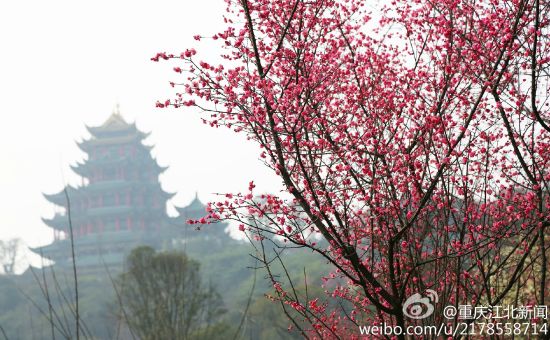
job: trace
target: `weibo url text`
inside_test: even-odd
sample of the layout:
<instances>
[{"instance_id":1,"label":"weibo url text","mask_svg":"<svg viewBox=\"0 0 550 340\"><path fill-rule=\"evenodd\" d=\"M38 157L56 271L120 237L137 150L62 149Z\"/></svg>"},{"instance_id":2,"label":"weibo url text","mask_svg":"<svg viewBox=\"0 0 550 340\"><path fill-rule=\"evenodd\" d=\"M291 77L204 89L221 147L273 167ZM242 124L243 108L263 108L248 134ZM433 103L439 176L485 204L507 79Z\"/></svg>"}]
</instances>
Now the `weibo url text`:
<instances>
[{"instance_id":1,"label":"weibo url text","mask_svg":"<svg viewBox=\"0 0 550 340\"><path fill-rule=\"evenodd\" d=\"M435 326L413 325L405 327L383 324L371 326L359 326L360 335L377 335L381 336L388 335L433 335L440 336L445 335L449 336L472 335L531 335L548 334L548 324L526 323L517 322L513 323L476 323L478 322L467 323L463 322L456 325L456 326L444 324L439 325L439 327Z\"/></svg>"}]
</instances>

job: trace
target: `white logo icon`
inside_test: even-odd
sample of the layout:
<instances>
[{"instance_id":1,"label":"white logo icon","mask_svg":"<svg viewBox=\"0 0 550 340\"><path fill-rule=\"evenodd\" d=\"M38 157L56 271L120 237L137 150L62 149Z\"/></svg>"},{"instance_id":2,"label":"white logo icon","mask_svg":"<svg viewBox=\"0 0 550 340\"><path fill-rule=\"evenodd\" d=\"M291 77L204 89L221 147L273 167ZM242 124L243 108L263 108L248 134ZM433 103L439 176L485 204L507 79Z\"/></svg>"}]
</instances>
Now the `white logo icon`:
<instances>
[{"instance_id":1,"label":"white logo icon","mask_svg":"<svg viewBox=\"0 0 550 340\"><path fill-rule=\"evenodd\" d=\"M418 293L416 293L408 298L403 305L403 313L408 317L414 319L423 319L429 316L433 313L434 309L434 304L438 302L438 294L433 290L429 289L425 291L425 297Z\"/></svg>"}]
</instances>

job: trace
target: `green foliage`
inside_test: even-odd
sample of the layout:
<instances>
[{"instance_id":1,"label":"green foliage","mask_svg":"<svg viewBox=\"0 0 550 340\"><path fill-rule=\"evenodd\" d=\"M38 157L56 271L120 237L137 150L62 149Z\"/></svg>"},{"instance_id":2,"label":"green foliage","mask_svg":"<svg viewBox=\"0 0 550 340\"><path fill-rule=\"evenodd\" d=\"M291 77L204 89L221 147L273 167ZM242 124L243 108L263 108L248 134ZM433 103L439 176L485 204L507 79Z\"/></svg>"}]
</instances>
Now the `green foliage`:
<instances>
[{"instance_id":1,"label":"green foliage","mask_svg":"<svg viewBox=\"0 0 550 340\"><path fill-rule=\"evenodd\" d=\"M127 259L127 270L119 276L117 283L124 320L133 334L144 340L163 339L189 339L192 334L201 334L207 332L209 327L217 323L225 312L220 295L211 287L204 287L199 270L199 263L187 257L183 252L157 252L151 247L138 247L131 252Z\"/></svg>"},{"instance_id":2,"label":"green foliage","mask_svg":"<svg viewBox=\"0 0 550 340\"><path fill-rule=\"evenodd\" d=\"M22 297L17 288L16 276L10 276L0 275L0 306L12 306L12 308L15 308L22 303Z\"/></svg>"},{"instance_id":3,"label":"green foliage","mask_svg":"<svg viewBox=\"0 0 550 340\"><path fill-rule=\"evenodd\" d=\"M0 324L6 332L8 339L52 339L52 324L49 318L49 307L45 292L49 295L52 313L54 336L59 339L74 336L74 293L70 275L61 271L54 272L52 267L44 268L44 273L39 269L33 269L35 276L30 269L25 274L17 276L0 276ZM86 329L84 339L111 339L116 325L114 314L109 312L108 305L114 298L111 284L107 277L99 277L91 275L79 275L80 285L80 304L83 323L82 327Z\"/></svg>"},{"instance_id":4,"label":"green foliage","mask_svg":"<svg viewBox=\"0 0 550 340\"><path fill-rule=\"evenodd\" d=\"M238 339L242 340L249 339L293 339L301 336L294 330L289 333L288 328L291 323L283 312L279 303L271 301L265 297L273 288L263 269L254 269L258 263L249 255L254 250L248 243L232 240L219 244L215 244L200 238L192 238L185 246L185 252L196 261L187 259L188 268L197 269L200 261L200 268L201 290L215 294L214 289L220 293L227 309L219 308L220 314L216 319L189 333L188 339L232 339L242 321ZM37 306L47 313L48 309L44 296L31 272L27 271L23 276L0 276L0 325L5 329L9 339L51 339L51 327L45 315L38 310ZM80 309L83 321L93 339L132 339L131 333L120 323L124 320L112 283L105 270L100 270L95 272L79 272ZM283 258L287 270L301 294L305 294L304 285L304 268L306 269L309 297L324 296L320 278L328 270L325 262L314 254L303 250L285 251ZM52 276L52 267L44 270L54 307L63 322L66 316L69 326L73 327L71 309L74 304L74 294L71 275L54 266L58 289ZM147 263L145 255L153 257L159 254L168 254L170 265L165 265L158 275L168 275L182 264L175 260L182 253L174 252L152 252L148 251L136 259L135 265ZM246 308L254 279L256 275L256 282L248 312ZM284 270L279 266L274 266L273 270L276 275L284 277ZM116 276L121 272L111 268L111 274ZM60 297L57 290L67 297L67 301ZM37 276L41 278L41 270L35 269ZM60 333L56 331L56 338L61 339ZM125 273L131 268L128 264ZM36 307L29 299L37 303ZM121 279L115 279L119 284Z\"/></svg>"},{"instance_id":5,"label":"green foliage","mask_svg":"<svg viewBox=\"0 0 550 340\"><path fill-rule=\"evenodd\" d=\"M270 301L270 300L264 297L255 300L250 309L248 317L249 323L247 328L246 335L251 339L297 339L301 338L298 334L289 332L288 329L290 322L287 317L283 312L279 303Z\"/></svg>"}]
</instances>

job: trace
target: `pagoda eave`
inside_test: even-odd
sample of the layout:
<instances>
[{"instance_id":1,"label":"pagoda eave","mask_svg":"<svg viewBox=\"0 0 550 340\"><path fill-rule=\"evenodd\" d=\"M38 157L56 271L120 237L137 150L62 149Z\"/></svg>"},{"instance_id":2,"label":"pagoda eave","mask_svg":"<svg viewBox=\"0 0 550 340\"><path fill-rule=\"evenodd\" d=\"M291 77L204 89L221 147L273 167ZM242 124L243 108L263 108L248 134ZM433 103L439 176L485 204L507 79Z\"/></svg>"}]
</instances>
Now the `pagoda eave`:
<instances>
[{"instance_id":1,"label":"pagoda eave","mask_svg":"<svg viewBox=\"0 0 550 340\"><path fill-rule=\"evenodd\" d=\"M159 175L163 173L170 168L168 167L170 166L162 166L158 165L158 164L155 159L156 171L158 175L159 173Z\"/></svg>"},{"instance_id":2,"label":"pagoda eave","mask_svg":"<svg viewBox=\"0 0 550 340\"><path fill-rule=\"evenodd\" d=\"M93 147L100 146L119 145L132 143L137 142L141 142L147 136L142 133L136 131L126 135L118 136L112 136L88 139L78 143L79 147L85 152L89 152Z\"/></svg>"},{"instance_id":3,"label":"pagoda eave","mask_svg":"<svg viewBox=\"0 0 550 340\"><path fill-rule=\"evenodd\" d=\"M110 133L117 132L121 132L125 131L130 132L138 131L134 121L130 124L118 113L114 112L102 125L94 127L86 125L86 129L87 129L89 133L96 137L102 137Z\"/></svg>"},{"instance_id":4,"label":"pagoda eave","mask_svg":"<svg viewBox=\"0 0 550 340\"><path fill-rule=\"evenodd\" d=\"M57 205L65 207L67 204L67 198L68 196L69 200L73 198L78 193L78 189L71 186L67 186L65 189L59 192L54 194L50 194L42 193L45 198L49 201Z\"/></svg>"},{"instance_id":5,"label":"pagoda eave","mask_svg":"<svg viewBox=\"0 0 550 340\"><path fill-rule=\"evenodd\" d=\"M61 215L57 215L53 217L55 218L49 219L45 218L41 218L44 223L48 226L56 230L61 231L66 231L67 229L67 221L61 222L59 216Z\"/></svg>"},{"instance_id":6,"label":"pagoda eave","mask_svg":"<svg viewBox=\"0 0 550 340\"><path fill-rule=\"evenodd\" d=\"M166 199L171 199L177 194L175 193L163 191L162 192L162 197L164 197Z\"/></svg>"},{"instance_id":7,"label":"pagoda eave","mask_svg":"<svg viewBox=\"0 0 550 340\"><path fill-rule=\"evenodd\" d=\"M87 167L80 163L75 164L77 165L72 165L70 166L73 171L77 174L85 178L89 178L90 176L89 170Z\"/></svg>"},{"instance_id":8,"label":"pagoda eave","mask_svg":"<svg viewBox=\"0 0 550 340\"><path fill-rule=\"evenodd\" d=\"M89 153L91 151L89 146L86 142L88 141L86 140L79 142L76 143L80 150L86 153Z\"/></svg>"},{"instance_id":9,"label":"pagoda eave","mask_svg":"<svg viewBox=\"0 0 550 340\"><path fill-rule=\"evenodd\" d=\"M104 126L100 126L92 127L94 126L85 125L88 132L93 136L97 138L101 138L110 133L117 132L128 132L135 133L140 132L141 134L145 134L137 129L135 122L131 123L132 124L125 123L125 125L110 126L108 127Z\"/></svg>"},{"instance_id":10,"label":"pagoda eave","mask_svg":"<svg viewBox=\"0 0 550 340\"><path fill-rule=\"evenodd\" d=\"M55 259L60 252L64 250L63 248L66 244L62 241L57 241L62 243L64 244L56 243L58 244L53 243L48 245L36 247L29 247L29 250L39 255L47 258L51 260L55 260Z\"/></svg>"}]
</instances>

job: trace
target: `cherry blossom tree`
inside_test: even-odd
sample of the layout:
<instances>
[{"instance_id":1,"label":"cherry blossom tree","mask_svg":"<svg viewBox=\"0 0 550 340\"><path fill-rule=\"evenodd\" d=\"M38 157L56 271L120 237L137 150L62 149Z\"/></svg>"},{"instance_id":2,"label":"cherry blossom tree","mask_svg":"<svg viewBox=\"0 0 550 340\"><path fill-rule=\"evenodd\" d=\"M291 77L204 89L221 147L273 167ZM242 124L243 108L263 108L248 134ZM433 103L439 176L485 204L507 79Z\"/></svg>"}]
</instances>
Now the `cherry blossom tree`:
<instances>
[{"instance_id":1,"label":"cherry blossom tree","mask_svg":"<svg viewBox=\"0 0 550 340\"><path fill-rule=\"evenodd\" d=\"M256 195L253 183L241 193L230 193L208 206L208 215L196 224L230 219L238 222L241 230L255 236L260 248L308 247L335 268L326 278L329 298L346 301L351 311L295 294L290 284L271 274L277 301L301 315L301 321L292 320L306 338L358 338L357 325L379 322L400 326L445 323L456 324L460 319L443 317L443 307L462 304L493 306L506 303L548 305L550 176L549 45L550 2L543 0L490 0L394 1L376 10L359 0L227 0L226 30L211 37L195 36L196 41L207 38L220 41L224 63L216 65L198 59L193 47L179 54L159 53L152 60L174 60L177 79L170 83L177 91L174 98L156 103L158 107L189 106L202 110L204 122L214 127L226 126L260 146L262 159L280 178L286 190L278 194ZM409 296L430 289L439 294L434 313L425 319L409 319L402 307ZM268 271L273 261L263 256Z\"/></svg>"}]
</instances>

